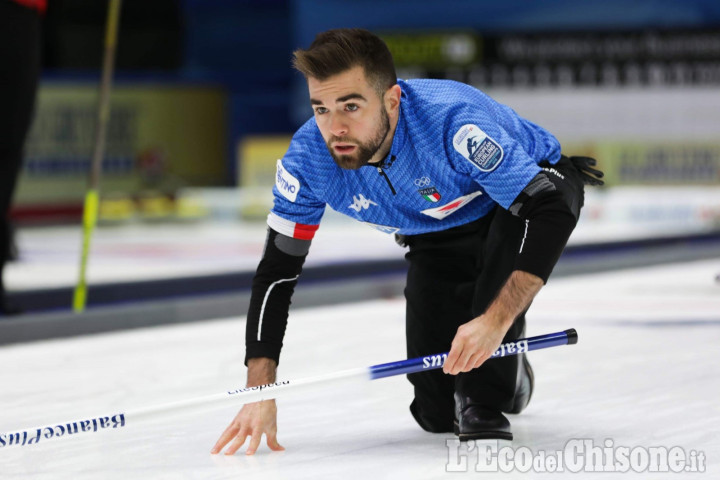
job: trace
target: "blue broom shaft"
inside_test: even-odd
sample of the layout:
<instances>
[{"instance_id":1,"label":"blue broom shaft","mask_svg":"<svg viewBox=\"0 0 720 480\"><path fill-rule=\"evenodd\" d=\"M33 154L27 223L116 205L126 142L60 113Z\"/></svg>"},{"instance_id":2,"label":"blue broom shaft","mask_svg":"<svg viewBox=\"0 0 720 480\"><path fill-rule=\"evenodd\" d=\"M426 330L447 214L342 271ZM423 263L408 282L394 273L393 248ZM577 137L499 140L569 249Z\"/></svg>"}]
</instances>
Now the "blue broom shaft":
<instances>
[{"instance_id":1,"label":"blue broom shaft","mask_svg":"<svg viewBox=\"0 0 720 480\"><path fill-rule=\"evenodd\" d=\"M504 343L490 358L495 358L513 355L546 348L577 343L577 332L572 328L561 332L557 332ZM413 373L442 368L449 352L443 353L388 363L375 365L368 368L372 380L386 377Z\"/></svg>"}]
</instances>

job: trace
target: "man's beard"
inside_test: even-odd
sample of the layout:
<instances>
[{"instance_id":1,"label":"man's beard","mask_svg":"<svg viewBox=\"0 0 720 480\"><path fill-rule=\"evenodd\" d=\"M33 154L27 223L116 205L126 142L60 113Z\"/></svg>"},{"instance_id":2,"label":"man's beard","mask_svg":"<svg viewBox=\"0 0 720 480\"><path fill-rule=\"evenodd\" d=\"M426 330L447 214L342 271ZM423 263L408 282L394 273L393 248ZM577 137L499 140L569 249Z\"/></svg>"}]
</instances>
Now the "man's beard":
<instances>
[{"instance_id":1,"label":"man's beard","mask_svg":"<svg viewBox=\"0 0 720 480\"><path fill-rule=\"evenodd\" d=\"M368 164L369 162L381 147L390 130L390 124L388 112L383 106L380 113L380 127L377 131L376 135L369 141L365 143L360 142L350 137L340 137L332 136L326 143L327 147L336 164L341 168L354 170ZM349 155L336 154L331 144L335 142L342 143L354 143L357 147L354 153Z\"/></svg>"}]
</instances>

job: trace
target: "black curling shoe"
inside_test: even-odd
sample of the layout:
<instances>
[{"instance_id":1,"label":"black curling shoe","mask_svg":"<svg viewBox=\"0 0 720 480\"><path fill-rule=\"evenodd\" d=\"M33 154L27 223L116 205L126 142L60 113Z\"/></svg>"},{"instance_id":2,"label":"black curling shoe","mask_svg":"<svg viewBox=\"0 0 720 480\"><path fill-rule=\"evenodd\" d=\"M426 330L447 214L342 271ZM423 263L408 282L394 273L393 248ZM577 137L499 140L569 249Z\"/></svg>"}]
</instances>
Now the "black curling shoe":
<instances>
[{"instance_id":1,"label":"black curling shoe","mask_svg":"<svg viewBox=\"0 0 720 480\"><path fill-rule=\"evenodd\" d=\"M506 412L512 414L518 414L527 406L532 396L534 385L534 373L525 354L521 354L521 361L519 362L518 375L516 386L516 390L512 409Z\"/></svg>"},{"instance_id":2,"label":"black curling shoe","mask_svg":"<svg viewBox=\"0 0 720 480\"><path fill-rule=\"evenodd\" d=\"M512 440L513 438L509 422L502 413L474 403L473 404L471 398L455 393L455 410L454 433L459 436L460 441L464 441L480 439L493 439Z\"/></svg>"}]
</instances>

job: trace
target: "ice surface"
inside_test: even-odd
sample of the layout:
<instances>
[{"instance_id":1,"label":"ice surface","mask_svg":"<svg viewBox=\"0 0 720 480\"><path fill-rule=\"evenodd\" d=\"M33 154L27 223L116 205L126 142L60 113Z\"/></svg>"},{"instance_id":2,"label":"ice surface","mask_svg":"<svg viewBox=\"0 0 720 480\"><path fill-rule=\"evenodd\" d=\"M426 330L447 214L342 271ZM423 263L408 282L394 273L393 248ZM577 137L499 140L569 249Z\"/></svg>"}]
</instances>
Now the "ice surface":
<instances>
[{"instance_id":1,"label":"ice surface","mask_svg":"<svg viewBox=\"0 0 720 480\"><path fill-rule=\"evenodd\" d=\"M527 446L534 452L562 450L570 439L613 440L615 446L675 446L704 452L707 458L707 478L717 478L720 449L720 382L717 347L720 342L720 285L713 280L720 269L720 260L708 261L599 274L552 279L530 308L528 336L573 328L579 331L579 344L530 353L537 380L533 400L524 413L510 417L515 436L514 447ZM446 473L449 457L446 441L453 435L426 433L414 424L407 408L411 398L410 384L401 376L350 387L326 386L279 401L279 442L288 449L283 453L270 452L264 444L254 457L246 457L242 448L235 456L209 455L210 449L238 409L233 406L188 411L101 434L80 435L21 448L0 448L0 479L278 479L359 478L431 479L476 476L472 452L468 452L470 472ZM236 318L10 346L0 349L0 433L220 392L244 384L244 318ZM397 299L292 311L278 378L297 378L402 359L404 355L404 301ZM624 474L572 473L555 474L575 478L628 478ZM539 474L484 474L484 478L537 478ZM645 474L652 478L668 478L671 474Z\"/></svg>"}]
</instances>

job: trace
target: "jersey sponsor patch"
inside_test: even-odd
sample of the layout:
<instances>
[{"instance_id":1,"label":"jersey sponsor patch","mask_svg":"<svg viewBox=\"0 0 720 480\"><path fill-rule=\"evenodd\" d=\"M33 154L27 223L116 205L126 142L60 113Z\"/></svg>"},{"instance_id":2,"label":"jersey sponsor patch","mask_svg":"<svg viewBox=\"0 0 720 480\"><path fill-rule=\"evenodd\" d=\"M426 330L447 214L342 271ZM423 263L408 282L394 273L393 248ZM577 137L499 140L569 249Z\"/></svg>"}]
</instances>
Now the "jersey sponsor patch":
<instances>
[{"instance_id":1,"label":"jersey sponsor patch","mask_svg":"<svg viewBox=\"0 0 720 480\"><path fill-rule=\"evenodd\" d=\"M276 187L280 193L291 202L295 202L300 188L299 180L285 170L280 159L277 159Z\"/></svg>"},{"instance_id":2,"label":"jersey sponsor patch","mask_svg":"<svg viewBox=\"0 0 720 480\"><path fill-rule=\"evenodd\" d=\"M389 234L393 234L399 231L400 229L396 227L385 226L383 225L375 224L368 222L361 222L383 233Z\"/></svg>"},{"instance_id":3,"label":"jersey sponsor patch","mask_svg":"<svg viewBox=\"0 0 720 480\"><path fill-rule=\"evenodd\" d=\"M483 172L491 172L501 163L504 154L501 146L484 132L477 125L467 124L460 128L453 138L453 145L456 151L472 163Z\"/></svg>"},{"instance_id":4,"label":"jersey sponsor patch","mask_svg":"<svg viewBox=\"0 0 720 480\"><path fill-rule=\"evenodd\" d=\"M469 203L475 198L481 195L482 191L477 191L470 194L457 198L442 206L420 211L424 214L440 220L444 219Z\"/></svg>"}]
</instances>

